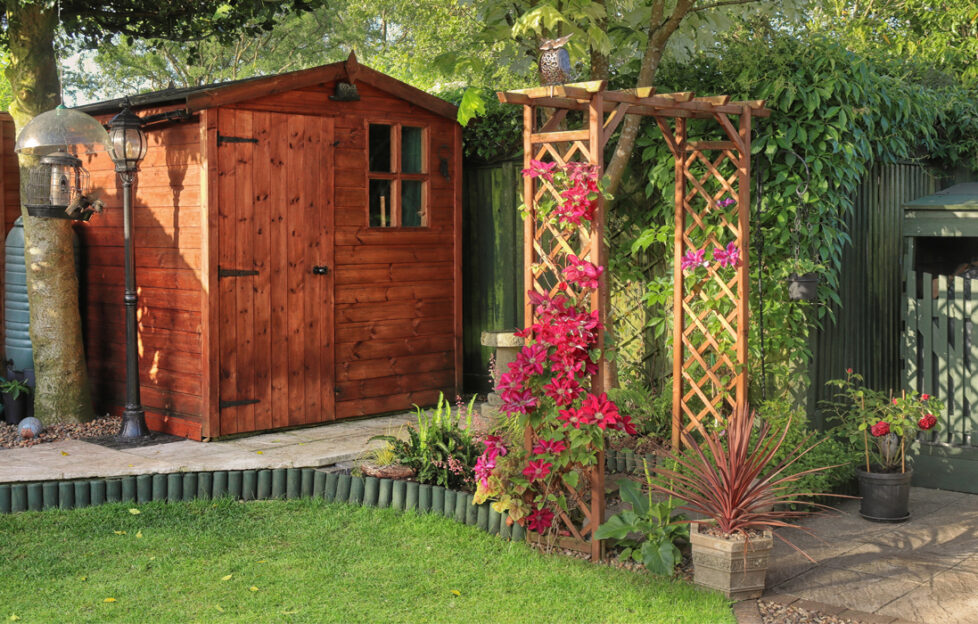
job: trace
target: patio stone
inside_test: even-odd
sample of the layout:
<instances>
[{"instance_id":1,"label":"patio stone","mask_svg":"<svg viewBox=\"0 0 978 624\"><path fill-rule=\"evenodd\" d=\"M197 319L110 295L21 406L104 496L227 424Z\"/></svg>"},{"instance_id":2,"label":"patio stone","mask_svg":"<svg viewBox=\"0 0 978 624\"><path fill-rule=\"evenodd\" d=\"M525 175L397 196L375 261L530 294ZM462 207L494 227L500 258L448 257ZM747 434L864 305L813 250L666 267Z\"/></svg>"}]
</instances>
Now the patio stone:
<instances>
[{"instance_id":1,"label":"patio stone","mask_svg":"<svg viewBox=\"0 0 978 624\"><path fill-rule=\"evenodd\" d=\"M417 421L413 411L389 416L340 422L306 428L266 433L205 443L188 440L124 449L112 449L79 440L67 440L26 448L0 450L0 483L107 477L140 474L194 471L262 469L328 466L355 460L369 449L381 446L381 441L368 442L372 436L401 433L405 425Z\"/></svg>"},{"instance_id":2,"label":"patio stone","mask_svg":"<svg viewBox=\"0 0 978 624\"><path fill-rule=\"evenodd\" d=\"M935 576L927 582L918 586L908 593L879 609L879 613L931 624L973 624L978 608L978 573L963 571L952 569Z\"/></svg>"},{"instance_id":3,"label":"patio stone","mask_svg":"<svg viewBox=\"0 0 978 624\"><path fill-rule=\"evenodd\" d=\"M888 583L886 577L825 566L818 566L773 588L777 591L798 596L803 599L847 608L874 612L883 606L901 597L908 592L911 588L902 583Z\"/></svg>"}]
</instances>

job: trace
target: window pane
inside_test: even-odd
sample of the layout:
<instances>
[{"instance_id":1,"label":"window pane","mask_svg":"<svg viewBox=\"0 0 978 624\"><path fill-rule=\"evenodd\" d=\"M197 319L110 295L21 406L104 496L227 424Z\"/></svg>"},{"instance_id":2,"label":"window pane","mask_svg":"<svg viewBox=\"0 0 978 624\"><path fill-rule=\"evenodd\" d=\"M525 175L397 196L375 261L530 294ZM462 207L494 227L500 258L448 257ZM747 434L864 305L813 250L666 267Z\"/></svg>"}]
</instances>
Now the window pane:
<instances>
[{"instance_id":1,"label":"window pane","mask_svg":"<svg viewBox=\"0 0 978 624\"><path fill-rule=\"evenodd\" d=\"M369 129L369 161L370 171L375 172L391 172L391 133L392 127L388 125L378 124L370 124Z\"/></svg>"},{"instance_id":2,"label":"window pane","mask_svg":"<svg viewBox=\"0 0 978 624\"><path fill-rule=\"evenodd\" d=\"M369 212L370 226L375 227L391 227L391 180L385 180L371 179L369 182Z\"/></svg>"},{"instance_id":3,"label":"window pane","mask_svg":"<svg viewBox=\"0 0 978 624\"><path fill-rule=\"evenodd\" d=\"M423 132L422 128L405 126L402 129L401 164L401 171L404 173L422 173L423 158L422 145Z\"/></svg>"},{"instance_id":4,"label":"window pane","mask_svg":"<svg viewBox=\"0 0 978 624\"><path fill-rule=\"evenodd\" d=\"M402 180L401 185L401 225L405 227L420 227L425 225L423 212L424 212L422 200L423 194L423 182L414 180Z\"/></svg>"}]
</instances>

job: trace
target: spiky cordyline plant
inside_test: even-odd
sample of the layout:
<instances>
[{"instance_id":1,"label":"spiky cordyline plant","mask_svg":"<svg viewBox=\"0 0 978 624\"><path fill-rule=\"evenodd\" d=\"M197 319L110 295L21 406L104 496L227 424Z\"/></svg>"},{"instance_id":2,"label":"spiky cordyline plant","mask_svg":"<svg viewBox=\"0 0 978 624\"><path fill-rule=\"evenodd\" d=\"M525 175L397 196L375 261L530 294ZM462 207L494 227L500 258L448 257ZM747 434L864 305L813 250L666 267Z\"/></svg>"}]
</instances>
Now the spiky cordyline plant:
<instances>
[{"instance_id":1,"label":"spiky cordyline plant","mask_svg":"<svg viewBox=\"0 0 978 624\"><path fill-rule=\"evenodd\" d=\"M679 508L707 516L724 535L740 534L747 538L750 530L762 531L783 527L797 528L811 534L811 530L787 522L813 512L806 510L789 510L782 507L792 503L800 503L825 510L834 508L798 497L831 496L852 498L840 495L808 492L790 494L788 484L807 474L829 469L836 466L828 466L792 473L789 469L798 459L820 444L822 439L808 446L811 435L807 436L788 457L775 465L771 461L783 443L790 425L790 417L782 432L772 431L769 422L755 430L755 413L748 408L730 417L724 431L699 429L704 441L700 444L687 431L682 434L683 445L689 449L685 452L669 451L665 456L679 466L676 470L665 468L656 470L658 478L653 486L657 491L677 497L686 503ZM780 539L809 557L779 534Z\"/></svg>"}]
</instances>

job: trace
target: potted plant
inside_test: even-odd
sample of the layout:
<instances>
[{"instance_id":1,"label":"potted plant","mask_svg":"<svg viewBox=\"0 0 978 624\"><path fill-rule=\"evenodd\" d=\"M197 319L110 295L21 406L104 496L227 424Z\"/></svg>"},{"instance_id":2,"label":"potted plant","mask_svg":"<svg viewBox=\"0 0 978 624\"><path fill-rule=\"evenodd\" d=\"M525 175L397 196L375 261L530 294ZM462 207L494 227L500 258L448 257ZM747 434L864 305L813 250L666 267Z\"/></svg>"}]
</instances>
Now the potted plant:
<instances>
[{"instance_id":1,"label":"potted plant","mask_svg":"<svg viewBox=\"0 0 978 624\"><path fill-rule=\"evenodd\" d=\"M847 368L847 378L831 380L827 383L838 388L837 400L829 404L854 443L863 447L864 464L856 470L861 500L860 514L868 520L882 522L900 522L909 519L909 497L912 472L906 465L906 448L908 436L937 427L937 414L943 410L943 403L931 395L905 391L898 397L865 387L862 376Z\"/></svg>"},{"instance_id":2,"label":"potted plant","mask_svg":"<svg viewBox=\"0 0 978 624\"><path fill-rule=\"evenodd\" d=\"M9 379L0 378L0 391L3 401L5 420L8 424L17 425L22 419L32 416L31 388L21 379Z\"/></svg>"},{"instance_id":3,"label":"potted plant","mask_svg":"<svg viewBox=\"0 0 978 624\"><path fill-rule=\"evenodd\" d=\"M820 275L825 269L824 265L814 260L806 258L794 258L784 268L788 285L788 291L789 299L796 301L810 301L816 298L818 284L820 280Z\"/></svg>"},{"instance_id":4,"label":"potted plant","mask_svg":"<svg viewBox=\"0 0 978 624\"><path fill-rule=\"evenodd\" d=\"M809 508L832 509L800 498L822 494L811 493L793 494L790 484L804 475L833 468L828 466L795 472L790 467L800 458L822 442L810 444L811 436L806 436L780 463L773 460L781 447L790 428L790 419L775 431L768 422L756 428L754 412L746 409L728 418L725 430L699 428L700 442L687 432L681 434L685 451L672 450L664 454L668 467L659 468L653 486L656 491L686 501L678 508L706 518L694 521L690 531L695 583L722 591L727 597L740 600L759 597L763 593L769 554L773 546L773 530L777 528L799 528L788 521L810 514Z\"/></svg>"}]
</instances>

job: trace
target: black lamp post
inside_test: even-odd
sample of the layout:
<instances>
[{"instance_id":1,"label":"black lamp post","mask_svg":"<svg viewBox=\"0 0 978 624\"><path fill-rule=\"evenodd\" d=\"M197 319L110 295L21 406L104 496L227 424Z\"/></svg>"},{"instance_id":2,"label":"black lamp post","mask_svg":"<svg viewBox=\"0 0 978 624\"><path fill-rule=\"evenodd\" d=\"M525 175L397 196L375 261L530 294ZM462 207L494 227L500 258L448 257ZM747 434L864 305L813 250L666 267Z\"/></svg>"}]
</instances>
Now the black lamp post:
<instances>
[{"instance_id":1,"label":"black lamp post","mask_svg":"<svg viewBox=\"0 0 978 624\"><path fill-rule=\"evenodd\" d=\"M139 300L135 285L134 254L132 235L132 184L139 166L147 151L147 142L142 127L142 119L126 107L108 123L112 158L123 184L124 238L125 250L125 283L124 300L126 315L126 400L123 416L123 425L120 436L124 438L136 438L149 434L140 397L138 364L136 307Z\"/></svg>"}]
</instances>

